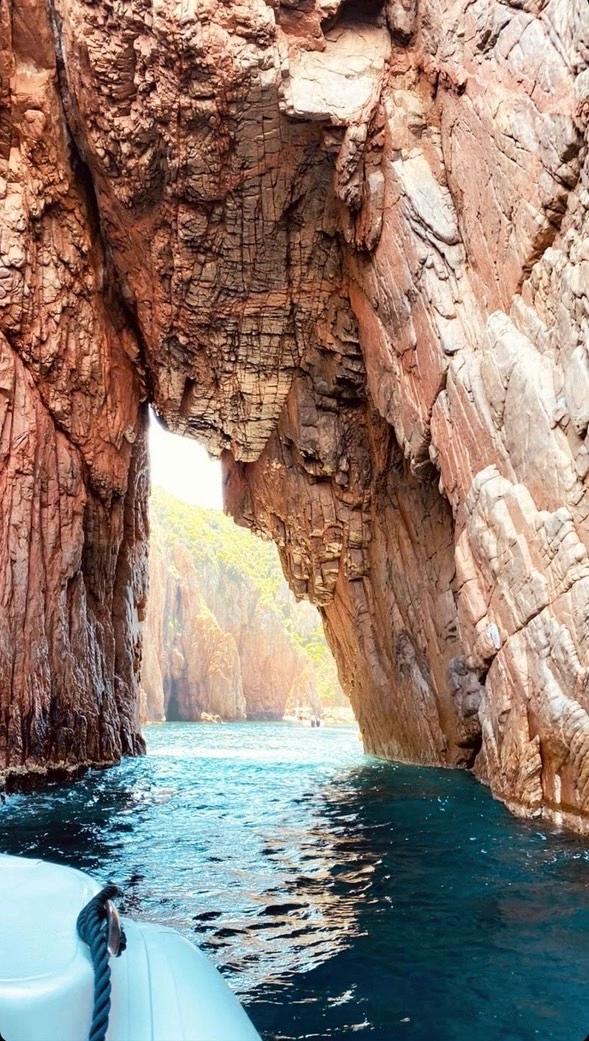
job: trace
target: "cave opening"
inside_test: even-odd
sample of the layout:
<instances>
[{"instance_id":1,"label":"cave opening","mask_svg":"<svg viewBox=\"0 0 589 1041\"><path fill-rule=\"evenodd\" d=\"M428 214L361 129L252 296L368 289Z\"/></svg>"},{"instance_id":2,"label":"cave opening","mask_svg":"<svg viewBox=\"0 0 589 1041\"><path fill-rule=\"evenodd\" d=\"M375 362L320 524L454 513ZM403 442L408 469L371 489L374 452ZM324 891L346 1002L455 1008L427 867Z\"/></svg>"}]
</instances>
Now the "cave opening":
<instances>
[{"instance_id":1,"label":"cave opening","mask_svg":"<svg viewBox=\"0 0 589 1041\"><path fill-rule=\"evenodd\" d=\"M140 710L142 722L195 722L280 721L284 719L306 724L355 723L352 709L339 684L336 664L326 641L320 614L310 602L297 600L286 583L276 545L237 525L223 510L221 461L212 458L197 440L167 432L152 411L150 415L149 442L151 472L149 590L144 628Z\"/></svg>"}]
</instances>

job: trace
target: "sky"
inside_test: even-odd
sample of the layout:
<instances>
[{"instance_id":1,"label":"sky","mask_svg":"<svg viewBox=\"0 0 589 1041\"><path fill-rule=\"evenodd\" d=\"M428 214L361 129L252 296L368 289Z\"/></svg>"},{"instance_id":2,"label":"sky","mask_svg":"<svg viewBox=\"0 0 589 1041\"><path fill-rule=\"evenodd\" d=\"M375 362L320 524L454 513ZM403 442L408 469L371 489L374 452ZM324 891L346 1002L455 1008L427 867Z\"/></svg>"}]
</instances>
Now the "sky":
<instances>
[{"instance_id":1,"label":"sky","mask_svg":"<svg viewBox=\"0 0 589 1041\"><path fill-rule=\"evenodd\" d=\"M209 508L222 509L222 478L220 462L210 457L205 449L195 440L169 433L161 426L153 412L150 412L149 440L152 484L162 487L172 495L189 503Z\"/></svg>"}]
</instances>

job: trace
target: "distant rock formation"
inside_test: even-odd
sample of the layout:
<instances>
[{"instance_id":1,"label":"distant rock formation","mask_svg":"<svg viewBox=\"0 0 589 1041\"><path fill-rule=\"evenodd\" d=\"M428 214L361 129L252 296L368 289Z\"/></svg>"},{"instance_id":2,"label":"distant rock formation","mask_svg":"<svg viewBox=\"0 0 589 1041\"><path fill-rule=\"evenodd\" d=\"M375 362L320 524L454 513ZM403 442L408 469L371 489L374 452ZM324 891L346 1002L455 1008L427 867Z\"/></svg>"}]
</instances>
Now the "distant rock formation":
<instances>
[{"instance_id":1,"label":"distant rock formation","mask_svg":"<svg viewBox=\"0 0 589 1041\"><path fill-rule=\"evenodd\" d=\"M287 710L303 704L321 712L322 694L325 706L348 704L338 684L336 669L321 632L319 615L310 605L296 602L282 575L275 547L263 543L222 515L180 503L156 488L151 499L150 592L144 636L141 713L145 720L200 720L204 714L225 720L252 719L281 719Z\"/></svg>"},{"instance_id":2,"label":"distant rock formation","mask_svg":"<svg viewBox=\"0 0 589 1041\"><path fill-rule=\"evenodd\" d=\"M150 556L152 583L144 635L144 653L141 679L143 698L141 712L144 720L200 720L203 714L217 715L226 720L243 719L247 715L238 650L233 637L223 631L201 596L189 551L180 543L168 549L156 535L152 537Z\"/></svg>"}]
</instances>

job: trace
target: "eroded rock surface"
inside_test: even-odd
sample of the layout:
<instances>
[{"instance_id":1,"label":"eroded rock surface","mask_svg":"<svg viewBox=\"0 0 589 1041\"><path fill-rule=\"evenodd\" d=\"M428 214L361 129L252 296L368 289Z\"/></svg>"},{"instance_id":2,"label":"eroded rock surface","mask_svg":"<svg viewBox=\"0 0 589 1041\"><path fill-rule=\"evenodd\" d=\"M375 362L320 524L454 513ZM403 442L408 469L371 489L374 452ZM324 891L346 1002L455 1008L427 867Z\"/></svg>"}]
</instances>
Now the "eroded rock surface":
<instances>
[{"instance_id":1,"label":"eroded rock surface","mask_svg":"<svg viewBox=\"0 0 589 1041\"><path fill-rule=\"evenodd\" d=\"M67 131L57 84L54 38L44 5L0 6L0 520L2 535L0 547L0 762L10 776L26 768L110 761L142 747L134 716L140 657L140 621L146 597L145 527L146 463L137 342L125 306L110 275L108 258L98 230L92 188Z\"/></svg>"},{"instance_id":2,"label":"eroded rock surface","mask_svg":"<svg viewBox=\"0 0 589 1041\"><path fill-rule=\"evenodd\" d=\"M8 760L23 765L61 757L62 737L114 732L105 759L130 745L137 660L136 617L142 610L143 492L139 485L140 401L149 396L171 428L201 437L224 456L228 505L238 519L275 538L294 591L318 604L369 749L411 761L469 765L520 813L545 812L584 828L589 815L589 509L588 210L589 14L585 0L548 0L530 3L330 0L202 0L166 5L56 0L53 30L23 3L4 11L3 89L9 129L0 136L3 196L1 325L6 353L3 441L9 462L2 505L13 548L3 555L2 695ZM54 533L36 562L39 526ZM34 40L27 28L37 17L44 29Z\"/></svg>"}]
</instances>

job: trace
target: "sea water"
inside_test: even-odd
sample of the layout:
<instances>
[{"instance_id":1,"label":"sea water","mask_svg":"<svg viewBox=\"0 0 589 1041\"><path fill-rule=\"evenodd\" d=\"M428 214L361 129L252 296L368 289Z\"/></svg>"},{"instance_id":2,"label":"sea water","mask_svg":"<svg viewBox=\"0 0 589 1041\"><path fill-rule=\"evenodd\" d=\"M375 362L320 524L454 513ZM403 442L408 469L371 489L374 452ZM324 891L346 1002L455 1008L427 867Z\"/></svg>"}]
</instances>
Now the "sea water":
<instances>
[{"instance_id":1,"label":"sea water","mask_svg":"<svg viewBox=\"0 0 589 1041\"><path fill-rule=\"evenodd\" d=\"M589 1034L589 848L584 840L540 823L517 821L467 773L397 766L364 756L355 730L252 724L162 724L147 728L148 755L69 785L54 785L37 794L11 796L0 809L0 847L6 852L37 856L78 867L124 888L123 908L129 915L174 926L208 953L243 1001L265 1041L364 1039L391 1041L581 1041Z\"/></svg>"}]
</instances>

